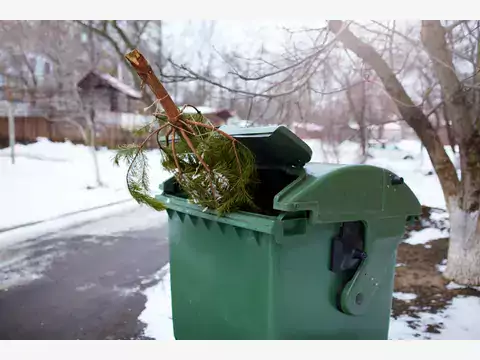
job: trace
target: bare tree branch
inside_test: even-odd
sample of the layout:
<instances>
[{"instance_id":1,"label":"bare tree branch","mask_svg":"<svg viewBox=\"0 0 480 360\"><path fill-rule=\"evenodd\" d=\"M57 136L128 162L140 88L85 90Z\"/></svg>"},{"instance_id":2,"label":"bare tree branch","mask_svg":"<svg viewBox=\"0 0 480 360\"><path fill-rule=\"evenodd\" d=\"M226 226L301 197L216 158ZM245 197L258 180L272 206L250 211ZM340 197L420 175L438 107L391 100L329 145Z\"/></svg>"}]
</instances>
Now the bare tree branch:
<instances>
[{"instance_id":1,"label":"bare tree branch","mask_svg":"<svg viewBox=\"0 0 480 360\"><path fill-rule=\"evenodd\" d=\"M454 71L452 53L448 51L445 36L445 29L437 19L436 21L422 21L422 28L421 32L424 45L433 62L433 67L440 84L445 95L446 106L449 108L449 113L456 114L456 118L451 120L454 124L457 135L463 137L463 134L471 134L473 130L473 124L468 114L468 108L467 101L463 92L463 85Z\"/></svg>"},{"instance_id":2,"label":"bare tree branch","mask_svg":"<svg viewBox=\"0 0 480 360\"><path fill-rule=\"evenodd\" d=\"M254 81L264 79L272 76L277 75L286 71L294 69L307 62L315 59L322 53L326 51L330 46L336 42L336 36L330 42L321 44L318 49L311 54L302 58L298 61L288 66L279 69L275 71L258 76L254 77L250 77L240 74L237 72L229 72L232 74L237 75L240 79L248 81ZM328 52L325 57L325 59L328 55ZM325 43L327 39L325 36Z\"/></svg>"},{"instance_id":3,"label":"bare tree branch","mask_svg":"<svg viewBox=\"0 0 480 360\"><path fill-rule=\"evenodd\" d=\"M451 32L458 26L468 21L469 20L460 20L456 21L450 25L446 27L445 28L445 32Z\"/></svg>"},{"instance_id":4,"label":"bare tree branch","mask_svg":"<svg viewBox=\"0 0 480 360\"><path fill-rule=\"evenodd\" d=\"M425 115L428 119L432 114L436 113L439 108L445 104L445 101L441 100L443 101L440 102L432 108L430 112Z\"/></svg>"},{"instance_id":5,"label":"bare tree branch","mask_svg":"<svg viewBox=\"0 0 480 360\"><path fill-rule=\"evenodd\" d=\"M111 23L113 28L115 29L117 33L121 38L126 46L127 50L127 51L132 50L135 46L120 27L117 22L117 20L113 20L109 22Z\"/></svg>"},{"instance_id":6,"label":"bare tree branch","mask_svg":"<svg viewBox=\"0 0 480 360\"><path fill-rule=\"evenodd\" d=\"M376 51L372 46L365 43L357 37L348 29L340 33L343 28L343 21L329 21L329 28L335 33L339 34L339 40L360 58L371 66L380 78L386 90L392 99L398 99L397 106L402 116L418 135L422 142L428 150L431 160L437 171L444 192L447 197L456 196L459 182L454 166L445 151L437 133L419 107L416 106L408 95L403 87L385 61Z\"/></svg>"}]
</instances>

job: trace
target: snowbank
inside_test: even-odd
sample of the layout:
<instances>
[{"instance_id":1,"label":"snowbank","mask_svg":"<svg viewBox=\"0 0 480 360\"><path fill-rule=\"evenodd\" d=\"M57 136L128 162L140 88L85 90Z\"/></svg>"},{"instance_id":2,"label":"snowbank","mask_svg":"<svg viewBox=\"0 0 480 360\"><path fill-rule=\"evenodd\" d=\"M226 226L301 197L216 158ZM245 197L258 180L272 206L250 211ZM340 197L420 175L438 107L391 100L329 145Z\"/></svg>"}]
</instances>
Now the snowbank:
<instances>
[{"instance_id":1,"label":"snowbank","mask_svg":"<svg viewBox=\"0 0 480 360\"><path fill-rule=\"evenodd\" d=\"M98 159L101 171L101 178L107 187L91 189L95 182L92 155L87 147L70 143L53 143L46 139L40 139L37 143L26 145L15 145L16 165L11 165L9 155L9 148L0 149L0 189L2 201L0 205L0 229L12 227L27 223L46 220L68 213L91 208L131 198L126 188L125 179L126 170L124 166L114 167L111 160L115 151L104 149L97 151ZM422 204L434 207L445 208L445 203L438 179L435 174L428 175L432 168L429 158L425 151L421 152L421 147L418 141L405 140L393 145L388 145L386 149L374 148L368 150L373 157L368 159L367 163L386 168L403 177L408 185L420 200ZM304 140L313 150L312 161L352 164L359 162L359 144L347 141L340 145L337 151L317 140ZM160 159L160 151L149 151L152 191L156 191L159 183L170 175L159 167Z\"/></svg>"},{"instance_id":2,"label":"snowbank","mask_svg":"<svg viewBox=\"0 0 480 360\"><path fill-rule=\"evenodd\" d=\"M53 143L46 139L40 139L36 143L25 145L15 145L16 163L12 165L10 159L10 148L0 149L0 212L0 229L12 227L27 223L46 220L70 213L124 200L132 199L126 187L125 178L126 166L117 167L113 165L112 160L114 154L113 150L104 149L97 151L101 180L105 183L106 187L90 189L95 185L95 175L92 155L88 147L81 145L75 145L70 142L58 143ZM160 166L160 151L150 151L149 155L151 186L152 191L156 191L160 182L169 176Z\"/></svg>"}]
</instances>

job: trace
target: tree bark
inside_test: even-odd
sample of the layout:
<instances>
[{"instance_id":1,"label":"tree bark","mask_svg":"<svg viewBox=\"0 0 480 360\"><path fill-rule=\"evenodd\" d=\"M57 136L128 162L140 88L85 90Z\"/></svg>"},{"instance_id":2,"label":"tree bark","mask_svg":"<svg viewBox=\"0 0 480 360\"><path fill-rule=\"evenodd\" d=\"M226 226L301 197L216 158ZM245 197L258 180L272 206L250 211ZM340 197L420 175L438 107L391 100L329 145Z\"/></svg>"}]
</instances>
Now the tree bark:
<instances>
[{"instance_id":1,"label":"tree bark","mask_svg":"<svg viewBox=\"0 0 480 360\"><path fill-rule=\"evenodd\" d=\"M464 210L475 211L479 209L480 187L480 135L478 127L474 127L474 120L471 115L470 106L464 87L456 75L453 64L452 55L447 46L445 38L445 29L437 19L436 21L422 21L422 42L433 63L433 68L438 79L445 99L445 106L451 120L455 136L459 144L460 162L462 177L460 187L459 207Z\"/></svg>"},{"instance_id":2,"label":"tree bark","mask_svg":"<svg viewBox=\"0 0 480 360\"><path fill-rule=\"evenodd\" d=\"M147 84L164 109L169 120L177 121L176 120L180 114L180 110L179 110L167 91L155 75L151 67L145 58L135 49L125 55L125 57L135 71L145 84Z\"/></svg>"},{"instance_id":3,"label":"tree bark","mask_svg":"<svg viewBox=\"0 0 480 360\"><path fill-rule=\"evenodd\" d=\"M433 68L441 86L445 101L445 107L451 121L455 139L459 146L461 177L458 196L452 197L447 204L449 208L451 229L447 268L443 275L459 283L474 285L480 284L480 222L479 215L480 193L480 134L479 125L475 123L475 116L470 109L472 105L462 83L457 76L453 64L452 54L448 47L445 37L446 31L438 20L422 21L421 33L424 46L433 64Z\"/></svg>"},{"instance_id":4,"label":"tree bark","mask_svg":"<svg viewBox=\"0 0 480 360\"><path fill-rule=\"evenodd\" d=\"M96 149L96 139L95 118L94 120L95 114L94 109L91 109L90 113L90 117L87 121L88 131L89 136L88 143L92 156L94 164L96 186L99 187L105 186L101 180L99 164L98 163L98 159Z\"/></svg>"},{"instance_id":5,"label":"tree bark","mask_svg":"<svg viewBox=\"0 0 480 360\"><path fill-rule=\"evenodd\" d=\"M463 87L455 73L451 54L448 49L445 38L445 30L439 21L422 21L422 42L431 60L445 98L445 103L460 150L462 178L459 180L454 166L447 154L437 133L420 108L415 105L387 63L372 46L363 42L348 29L344 29L343 21L329 21L329 28L335 33L343 45L372 67L381 80L387 92L395 102L403 118L411 126L426 148L441 184L450 216L451 232L447 266L445 276L460 284L473 285L480 285L480 227L479 212L480 190L480 141L479 124L474 124Z\"/></svg>"},{"instance_id":6,"label":"tree bark","mask_svg":"<svg viewBox=\"0 0 480 360\"><path fill-rule=\"evenodd\" d=\"M444 273L445 277L454 281L457 283L467 285L480 285L480 222L479 211L470 212L458 207L459 201L453 198L449 207L450 221L450 237L447 262L447 267Z\"/></svg>"},{"instance_id":7,"label":"tree bark","mask_svg":"<svg viewBox=\"0 0 480 360\"><path fill-rule=\"evenodd\" d=\"M360 104L359 108L356 107L355 102L352 95L352 89L350 84L347 79L346 83L347 87L346 94L349 105L351 112L357 123L359 127L359 131L360 143L362 153L360 162L365 163L367 159L367 130L365 118L366 103L365 88L365 82L360 83L361 89L361 97Z\"/></svg>"},{"instance_id":8,"label":"tree bark","mask_svg":"<svg viewBox=\"0 0 480 360\"><path fill-rule=\"evenodd\" d=\"M454 136L450 119L449 117L445 106L443 106L442 112L445 124L447 134L449 143L452 150L455 155L457 152L456 147L457 143Z\"/></svg>"}]
</instances>

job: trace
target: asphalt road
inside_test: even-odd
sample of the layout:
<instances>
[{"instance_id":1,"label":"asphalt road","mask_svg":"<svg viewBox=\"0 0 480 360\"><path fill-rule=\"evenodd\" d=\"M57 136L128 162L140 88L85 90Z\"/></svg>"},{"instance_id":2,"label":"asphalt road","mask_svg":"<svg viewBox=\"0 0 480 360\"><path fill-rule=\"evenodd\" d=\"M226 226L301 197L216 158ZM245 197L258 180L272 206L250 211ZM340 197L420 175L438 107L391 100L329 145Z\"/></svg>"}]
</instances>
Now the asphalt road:
<instances>
[{"instance_id":1,"label":"asphalt road","mask_svg":"<svg viewBox=\"0 0 480 360\"><path fill-rule=\"evenodd\" d=\"M149 209L135 206L114 215L84 224L26 239L20 239L6 248L0 248L0 339L141 339L144 325L137 319L145 307L146 298L141 291L159 281L159 270L168 263L168 247L165 215Z\"/></svg>"}]
</instances>

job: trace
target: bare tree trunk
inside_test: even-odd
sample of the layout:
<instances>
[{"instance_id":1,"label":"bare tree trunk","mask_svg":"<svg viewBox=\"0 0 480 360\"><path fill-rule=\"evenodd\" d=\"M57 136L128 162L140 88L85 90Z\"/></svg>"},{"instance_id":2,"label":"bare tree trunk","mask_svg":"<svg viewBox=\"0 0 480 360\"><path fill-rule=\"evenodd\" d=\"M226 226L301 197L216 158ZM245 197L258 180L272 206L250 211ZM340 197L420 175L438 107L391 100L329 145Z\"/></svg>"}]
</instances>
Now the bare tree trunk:
<instances>
[{"instance_id":1,"label":"bare tree trunk","mask_svg":"<svg viewBox=\"0 0 480 360\"><path fill-rule=\"evenodd\" d=\"M101 187L104 186L103 182L101 181L100 172L97 155L95 143L96 143L95 114L95 102L94 98L90 93L89 100L89 113L86 117L87 124L89 137L88 141L88 145L93 158L95 175L95 182L97 187ZM90 64L93 70L95 66L96 62L96 52L94 38L93 38L92 21L89 21L90 26L88 38L89 42L89 50Z\"/></svg>"},{"instance_id":2,"label":"bare tree trunk","mask_svg":"<svg viewBox=\"0 0 480 360\"><path fill-rule=\"evenodd\" d=\"M101 187L105 184L101 181L99 164L98 163L98 159L95 147L95 133L94 124L88 116L89 115L84 116L86 124L84 127L77 122L68 117L69 116L62 118L55 120L61 122L65 122L73 126L77 129L81 136L86 146L88 147L93 160L95 175L95 180L96 186Z\"/></svg>"},{"instance_id":3,"label":"bare tree trunk","mask_svg":"<svg viewBox=\"0 0 480 360\"><path fill-rule=\"evenodd\" d=\"M88 131L89 136L88 143L93 160L94 164L95 176L95 182L97 187L103 187L104 183L101 181L99 164L98 163L98 158L96 148L96 132L94 118L95 114L93 108L91 111L90 117L87 121Z\"/></svg>"},{"instance_id":4,"label":"bare tree trunk","mask_svg":"<svg viewBox=\"0 0 480 360\"><path fill-rule=\"evenodd\" d=\"M450 215L451 232L447 266L444 276L461 284L472 285L480 285L480 230L479 213L480 191L480 137L479 124L475 125L471 117L463 88L455 73L451 53L448 49L445 39L445 30L439 21L422 21L422 41L434 65L434 69L445 97L445 105L450 116L457 141L460 149L462 178L460 182L453 164L448 156L438 135L421 109L414 104L392 70L375 49L355 36L349 29L345 29L343 21L329 21L329 27L346 47L371 66L383 82L386 90L395 102L401 115L414 130L426 148L441 184Z\"/></svg>"},{"instance_id":5,"label":"bare tree trunk","mask_svg":"<svg viewBox=\"0 0 480 360\"><path fill-rule=\"evenodd\" d=\"M360 85L361 87L361 95L360 104L359 108L356 107L355 102L352 95L352 87L347 77L346 82L347 89L346 94L350 109L351 113L359 127L359 132L361 151L361 156L360 163L365 163L367 159L367 150L367 128L365 118L366 103L365 90L365 83L362 81Z\"/></svg>"},{"instance_id":6,"label":"bare tree trunk","mask_svg":"<svg viewBox=\"0 0 480 360\"><path fill-rule=\"evenodd\" d=\"M458 78L454 70L452 54L448 47L445 37L445 29L439 21L422 21L422 41L433 63L433 68L438 79L444 95L446 111L451 119L455 137L458 142L460 155L461 179L456 196L451 196L447 202L450 215L451 230L448 257L447 268L444 275L448 278L462 284L476 285L480 283L480 221L479 217L480 193L480 133L479 124L475 124L468 98L463 85Z\"/></svg>"},{"instance_id":7,"label":"bare tree trunk","mask_svg":"<svg viewBox=\"0 0 480 360\"><path fill-rule=\"evenodd\" d=\"M447 112L447 110L445 106L443 106L443 115L445 123L446 130L450 146L454 154L456 154L456 147L457 143L456 143L454 134L452 128L451 122Z\"/></svg>"},{"instance_id":8,"label":"bare tree trunk","mask_svg":"<svg viewBox=\"0 0 480 360\"><path fill-rule=\"evenodd\" d=\"M459 199L452 199L449 206L450 222L450 239L448 253L447 269L444 274L445 277L461 284L472 285L480 285L480 273L479 269L480 249L480 219L478 210L472 212L458 207Z\"/></svg>"},{"instance_id":9,"label":"bare tree trunk","mask_svg":"<svg viewBox=\"0 0 480 360\"><path fill-rule=\"evenodd\" d=\"M378 135L377 133L378 139L382 140L384 136L384 124L380 124L378 127Z\"/></svg>"}]
</instances>

